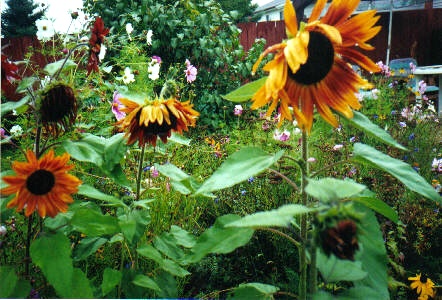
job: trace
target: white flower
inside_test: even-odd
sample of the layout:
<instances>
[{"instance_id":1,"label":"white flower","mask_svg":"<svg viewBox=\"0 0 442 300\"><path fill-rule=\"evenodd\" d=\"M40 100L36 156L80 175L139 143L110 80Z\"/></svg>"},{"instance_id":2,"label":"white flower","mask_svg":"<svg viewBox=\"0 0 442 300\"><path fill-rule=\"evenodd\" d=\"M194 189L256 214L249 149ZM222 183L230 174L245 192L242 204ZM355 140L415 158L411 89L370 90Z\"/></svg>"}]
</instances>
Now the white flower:
<instances>
[{"instance_id":1,"label":"white flower","mask_svg":"<svg viewBox=\"0 0 442 300\"><path fill-rule=\"evenodd\" d=\"M101 62L104 59L106 52L107 49L105 45L103 44L101 44L100 49L100 51L98 57Z\"/></svg>"},{"instance_id":2,"label":"white flower","mask_svg":"<svg viewBox=\"0 0 442 300\"><path fill-rule=\"evenodd\" d=\"M51 78L51 77L47 75L41 80L40 84L41 83L42 88L44 88L49 82L50 84Z\"/></svg>"},{"instance_id":3,"label":"white flower","mask_svg":"<svg viewBox=\"0 0 442 300\"><path fill-rule=\"evenodd\" d=\"M135 81L134 76L132 73L131 69L128 67L126 67L124 71L124 75L123 75L122 79L125 84L128 84Z\"/></svg>"},{"instance_id":4,"label":"white flower","mask_svg":"<svg viewBox=\"0 0 442 300\"><path fill-rule=\"evenodd\" d=\"M11 135L15 137L19 136L23 134L23 130L21 126L19 125L14 125L10 130Z\"/></svg>"},{"instance_id":5,"label":"white flower","mask_svg":"<svg viewBox=\"0 0 442 300\"><path fill-rule=\"evenodd\" d=\"M52 22L46 19L40 19L36 21L37 33L36 33L38 40L44 41L48 41L49 40L54 36L55 32Z\"/></svg>"},{"instance_id":6,"label":"white flower","mask_svg":"<svg viewBox=\"0 0 442 300\"><path fill-rule=\"evenodd\" d=\"M148 68L148 72L150 73L148 77L152 80L155 80L159 78L160 66L160 64L154 61L152 61Z\"/></svg>"},{"instance_id":7,"label":"white flower","mask_svg":"<svg viewBox=\"0 0 442 300\"><path fill-rule=\"evenodd\" d=\"M133 31L134 30L132 25L131 23L127 23L126 26L126 31L129 36L130 36L130 35Z\"/></svg>"},{"instance_id":8,"label":"white flower","mask_svg":"<svg viewBox=\"0 0 442 300\"><path fill-rule=\"evenodd\" d=\"M344 147L343 144L338 144L334 146L333 145L333 150L336 151L337 151L343 148Z\"/></svg>"},{"instance_id":9,"label":"white flower","mask_svg":"<svg viewBox=\"0 0 442 300\"><path fill-rule=\"evenodd\" d=\"M300 128L296 127L295 127L293 131L294 135L298 135L302 134L302 132Z\"/></svg>"},{"instance_id":10,"label":"white flower","mask_svg":"<svg viewBox=\"0 0 442 300\"><path fill-rule=\"evenodd\" d=\"M153 31L149 29L146 35L146 42L148 45L152 45L152 41Z\"/></svg>"},{"instance_id":11,"label":"white flower","mask_svg":"<svg viewBox=\"0 0 442 300\"><path fill-rule=\"evenodd\" d=\"M0 227L0 236L6 235L7 231L6 227L2 225Z\"/></svg>"}]
</instances>

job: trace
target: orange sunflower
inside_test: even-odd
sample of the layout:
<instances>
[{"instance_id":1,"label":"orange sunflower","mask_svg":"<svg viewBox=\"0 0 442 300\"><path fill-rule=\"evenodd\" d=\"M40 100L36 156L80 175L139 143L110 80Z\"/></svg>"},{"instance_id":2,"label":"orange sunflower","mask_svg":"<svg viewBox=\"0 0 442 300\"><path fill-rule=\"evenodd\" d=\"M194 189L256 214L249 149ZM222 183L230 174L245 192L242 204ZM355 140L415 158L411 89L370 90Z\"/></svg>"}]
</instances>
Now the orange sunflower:
<instances>
[{"instance_id":1,"label":"orange sunflower","mask_svg":"<svg viewBox=\"0 0 442 300\"><path fill-rule=\"evenodd\" d=\"M128 144L134 144L137 140L140 146L148 143L156 146L157 136L161 139L163 143L167 143L167 139L171 136L171 132L174 131L181 133L188 130L188 126L195 126L196 119L200 114L191 108L194 106L189 101L185 102L181 102L174 98L169 98L168 100L158 99L141 104L125 98L120 98L121 103L125 106L119 111L126 113L126 117L117 123L126 134L128 137Z\"/></svg>"},{"instance_id":2,"label":"orange sunflower","mask_svg":"<svg viewBox=\"0 0 442 300\"><path fill-rule=\"evenodd\" d=\"M355 94L362 87L369 87L368 82L360 77L348 63L356 64L371 72L379 72L379 68L374 62L356 50L355 46L365 50L370 50L374 48L366 42L380 32L381 26L374 26L379 18L374 10L366 11L350 18L351 14L357 7L361 0L333 0L328 10L320 20L321 13L326 6L327 0L318 0L307 23L303 23L298 27L295 11L290 0L286 0L284 11L285 26L288 32L288 39L279 44L273 45L263 52L253 68L254 73L265 55L275 53L273 59L264 66L263 70L269 73L265 83L252 98L252 109L257 109L271 102L267 114L270 115L280 104L281 121L285 119L292 120L291 107L300 127L306 131L310 131L312 126L314 109L330 124L337 127L338 122L333 114L332 109L339 112L348 118L352 118L353 114L352 109L359 109L361 106Z\"/></svg>"},{"instance_id":3,"label":"orange sunflower","mask_svg":"<svg viewBox=\"0 0 442 300\"><path fill-rule=\"evenodd\" d=\"M8 208L17 207L17 211L25 210L25 216L30 216L36 209L41 217L49 216L54 217L60 212L66 212L68 208L68 204L73 202L71 195L77 192L77 188L82 182L76 177L66 172L75 167L67 164L70 157L68 153L55 157L52 149L45 155L37 160L36 155L30 150L26 151L27 162L21 162L13 161L12 168L17 175L11 176L4 176L3 180L10 185L2 189L0 194L5 195L15 194L15 196L7 205Z\"/></svg>"},{"instance_id":4,"label":"orange sunflower","mask_svg":"<svg viewBox=\"0 0 442 300\"><path fill-rule=\"evenodd\" d=\"M435 285L430 278L429 278L425 275L418 274L414 277L408 277L408 280L412 281L410 285L411 289L416 289L417 294L419 295L419 299L428 299L428 297L433 297L435 296L434 287Z\"/></svg>"}]
</instances>

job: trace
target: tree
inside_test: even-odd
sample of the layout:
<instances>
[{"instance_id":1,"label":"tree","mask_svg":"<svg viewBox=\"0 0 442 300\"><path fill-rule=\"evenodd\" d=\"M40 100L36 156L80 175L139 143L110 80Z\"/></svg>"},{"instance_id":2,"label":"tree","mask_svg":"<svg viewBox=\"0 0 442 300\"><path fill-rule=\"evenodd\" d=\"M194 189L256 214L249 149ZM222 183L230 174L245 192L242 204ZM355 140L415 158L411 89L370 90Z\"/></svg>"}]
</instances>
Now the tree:
<instances>
[{"instance_id":1,"label":"tree","mask_svg":"<svg viewBox=\"0 0 442 300\"><path fill-rule=\"evenodd\" d=\"M226 13L229 13L233 11L236 11L237 15L233 15L232 18L233 18L235 22L246 22L255 21L256 17L252 17L255 10L258 6L257 4L251 4L251 0L238 0L234 1L230 0L220 0L218 1L222 8Z\"/></svg>"},{"instance_id":2,"label":"tree","mask_svg":"<svg viewBox=\"0 0 442 300\"><path fill-rule=\"evenodd\" d=\"M33 36L38 31L35 25L35 21L39 19L44 15L46 8L41 9L36 12L33 12L40 6L32 1L34 0L6 0L7 8L2 12L1 17L2 34L7 38L12 37L29 36Z\"/></svg>"}]
</instances>

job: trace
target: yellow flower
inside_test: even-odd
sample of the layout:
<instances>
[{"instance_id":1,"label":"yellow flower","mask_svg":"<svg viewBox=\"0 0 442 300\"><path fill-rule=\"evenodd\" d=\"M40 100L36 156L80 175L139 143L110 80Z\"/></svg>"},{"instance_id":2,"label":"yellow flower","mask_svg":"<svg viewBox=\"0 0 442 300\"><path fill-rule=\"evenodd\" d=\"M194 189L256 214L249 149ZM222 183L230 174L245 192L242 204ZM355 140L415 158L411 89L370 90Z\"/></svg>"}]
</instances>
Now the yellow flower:
<instances>
[{"instance_id":1,"label":"yellow flower","mask_svg":"<svg viewBox=\"0 0 442 300\"><path fill-rule=\"evenodd\" d=\"M413 282L410 284L411 289L417 289L417 294L419 295L419 299L428 299L428 296L433 297L435 296L434 289L433 289L435 285L431 280L431 279L424 275L419 274L414 277L408 277L408 281L409 280Z\"/></svg>"},{"instance_id":2,"label":"yellow flower","mask_svg":"<svg viewBox=\"0 0 442 300\"><path fill-rule=\"evenodd\" d=\"M37 160L36 155L30 150L26 151L27 162L21 162L13 161L12 168L17 175L3 177L3 180L10 185L2 189L0 194L5 195L15 194L15 196L7 205L8 208L17 207L17 211L25 210L25 216L30 216L36 209L41 217L49 216L54 217L60 212L66 212L68 208L68 204L73 202L71 195L78 191L78 187L82 182L76 177L66 172L75 167L67 164L70 157L68 153L55 157L52 149L45 155Z\"/></svg>"},{"instance_id":3,"label":"yellow flower","mask_svg":"<svg viewBox=\"0 0 442 300\"><path fill-rule=\"evenodd\" d=\"M288 32L288 40L270 47L263 52L253 68L254 73L263 57L270 53L275 52L273 59L262 68L269 73L265 83L252 98L252 108L256 109L270 103L267 115L271 114L279 103L281 114L281 121L285 119L292 120L291 108L300 128L309 132L312 126L314 109L330 124L337 127L338 123L331 109L336 110L348 118L353 116L352 109L359 109L361 106L355 94L362 87L369 87L368 82L363 79L349 66L348 62L356 64L371 72L380 71L380 67L353 47L357 46L367 51L374 48L366 42L380 31L380 26L374 26L378 19L374 10L366 11L354 17L349 18L358 5L360 0L334 0L323 18L319 20L320 15L326 4L327 0L318 0L306 25L302 22L299 30L294 8L290 0L286 0L284 11L285 24Z\"/></svg>"},{"instance_id":4,"label":"yellow flower","mask_svg":"<svg viewBox=\"0 0 442 300\"><path fill-rule=\"evenodd\" d=\"M163 143L167 143L167 139L171 136L171 132L174 131L181 133L188 130L188 126L195 126L196 119L199 115L198 111L193 110L190 101L185 102L181 102L172 97L167 100L157 99L152 101L148 101L144 104L140 104L126 98L120 98L121 103L126 107L119 109L126 113L126 117L118 122L124 132L125 131L128 138L128 144L134 144L137 140L140 146L148 143L156 146L157 136L161 139Z\"/></svg>"}]
</instances>

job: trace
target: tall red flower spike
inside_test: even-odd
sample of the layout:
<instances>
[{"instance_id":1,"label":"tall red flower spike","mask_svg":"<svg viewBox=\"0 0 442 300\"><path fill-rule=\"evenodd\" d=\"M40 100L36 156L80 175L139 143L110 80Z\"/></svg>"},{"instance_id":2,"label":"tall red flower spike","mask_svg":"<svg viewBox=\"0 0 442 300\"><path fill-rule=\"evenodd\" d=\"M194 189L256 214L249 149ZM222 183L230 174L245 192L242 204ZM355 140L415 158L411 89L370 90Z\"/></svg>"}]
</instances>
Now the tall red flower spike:
<instances>
[{"instance_id":1,"label":"tall red flower spike","mask_svg":"<svg viewBox=\"0 0 442 300\"><path fill-rule=\"evenodd\" d=\"M101 45L104 41L105 37L109 32L109 28L105 28L104 23L101 17L96 17L93 27L91 29L91 36L89 40L90 49L89 53L89 57L87 67L88 75L93 71L99 72L98 66L99 60L98 54L99 55L101 49Z\"/></svg>"}]
</instances>

